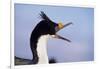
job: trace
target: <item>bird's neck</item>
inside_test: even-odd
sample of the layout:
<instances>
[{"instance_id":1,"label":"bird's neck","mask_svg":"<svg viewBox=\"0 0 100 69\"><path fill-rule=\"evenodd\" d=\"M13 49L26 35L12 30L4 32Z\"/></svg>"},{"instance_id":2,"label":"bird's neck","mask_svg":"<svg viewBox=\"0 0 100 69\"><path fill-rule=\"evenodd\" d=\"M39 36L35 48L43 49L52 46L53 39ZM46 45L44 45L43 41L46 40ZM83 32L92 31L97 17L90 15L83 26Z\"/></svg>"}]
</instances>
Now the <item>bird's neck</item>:
<instances>
[{"instance_id":1,"label":"bird's neck","mask_svg":"<svg viewBox=\"0 0 100 69\"><path fill-rule=\"evenodd\" d=\"M37 43L37 54L39 58L38 64L45 64L43 63L47 64L46 63L48 64L49 63L48 59L47 50L47 41L50 36L51 35L44 35L40 37Z\"/></svg>"}]
</instances>

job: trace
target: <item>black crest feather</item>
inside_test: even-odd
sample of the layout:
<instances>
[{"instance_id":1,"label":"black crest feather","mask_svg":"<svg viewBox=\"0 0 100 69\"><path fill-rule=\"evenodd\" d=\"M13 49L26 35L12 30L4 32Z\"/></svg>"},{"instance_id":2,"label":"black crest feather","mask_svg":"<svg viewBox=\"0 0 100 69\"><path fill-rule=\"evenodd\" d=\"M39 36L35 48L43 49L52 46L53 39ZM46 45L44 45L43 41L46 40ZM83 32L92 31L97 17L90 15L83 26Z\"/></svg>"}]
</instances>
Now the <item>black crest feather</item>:
<instances>
[{"instance_id":1,"label":"black crest feather","mask_svg":"<svg viewBox=\"0 0 100 69\"><path fill-rule=\"evenodd\" d=\"M51 21L47 15L46 15L42 10L40 15L42 19L47 21Z\"/></svg>"}]
</instances>

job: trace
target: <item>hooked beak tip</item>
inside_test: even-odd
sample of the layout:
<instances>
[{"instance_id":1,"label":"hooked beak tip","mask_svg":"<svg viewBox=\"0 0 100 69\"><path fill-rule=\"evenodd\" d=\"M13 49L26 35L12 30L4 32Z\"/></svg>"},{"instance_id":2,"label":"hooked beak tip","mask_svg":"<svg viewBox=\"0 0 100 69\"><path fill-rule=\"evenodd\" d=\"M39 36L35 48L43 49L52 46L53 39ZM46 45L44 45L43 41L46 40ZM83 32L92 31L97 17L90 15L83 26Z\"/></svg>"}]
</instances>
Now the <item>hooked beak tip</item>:
<instances>
[{"instance_id":1,"label":"hooked beak tip","mask_svg":"<svg viewBox=\"0 0 100 69\"><path fill-rule=\"evenodd\" d=\"M64 28L74 23L70 22L66 24L61 28Z\"/></svg>"}]
</instances>

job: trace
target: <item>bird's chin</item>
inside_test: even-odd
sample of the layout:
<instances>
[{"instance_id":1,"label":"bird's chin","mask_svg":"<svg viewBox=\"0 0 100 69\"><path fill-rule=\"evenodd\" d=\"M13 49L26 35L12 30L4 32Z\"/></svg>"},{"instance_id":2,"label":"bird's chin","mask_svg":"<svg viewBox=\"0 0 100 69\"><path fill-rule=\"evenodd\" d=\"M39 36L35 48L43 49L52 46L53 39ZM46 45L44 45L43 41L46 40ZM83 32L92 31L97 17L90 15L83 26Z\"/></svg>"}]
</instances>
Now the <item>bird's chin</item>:
<instances>
[{"instance_id":1,"label":"bird's chin","mask_svg":"<svg viewBox=\"0 0 100 69\"><path fill-rule=\"evenodd\" d=\"M55 38L55 35L51 35L52 38Z\"/></svg>"}]
</instances>

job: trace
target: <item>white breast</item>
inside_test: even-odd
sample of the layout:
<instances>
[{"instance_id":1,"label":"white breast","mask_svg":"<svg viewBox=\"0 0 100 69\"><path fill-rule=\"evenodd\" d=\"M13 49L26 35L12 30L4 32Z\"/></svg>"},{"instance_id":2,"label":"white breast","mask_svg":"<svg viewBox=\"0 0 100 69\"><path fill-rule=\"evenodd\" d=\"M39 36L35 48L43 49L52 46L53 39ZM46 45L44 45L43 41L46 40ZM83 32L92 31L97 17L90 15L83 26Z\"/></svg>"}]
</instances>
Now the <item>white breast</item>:
<instances>
[{"instance_id":1,"label":"white breast","mask_svg":"<svg viewBox=\"0 0 100 69\"><path fill-rule=\"evenodd\" d=\"M44 35L40 37L37 44L37 52L39 59L38 65L39 64L48 64L49 62L47 52L47 41L50 36L51 35Z\"/></svg>"}]
</instances>

